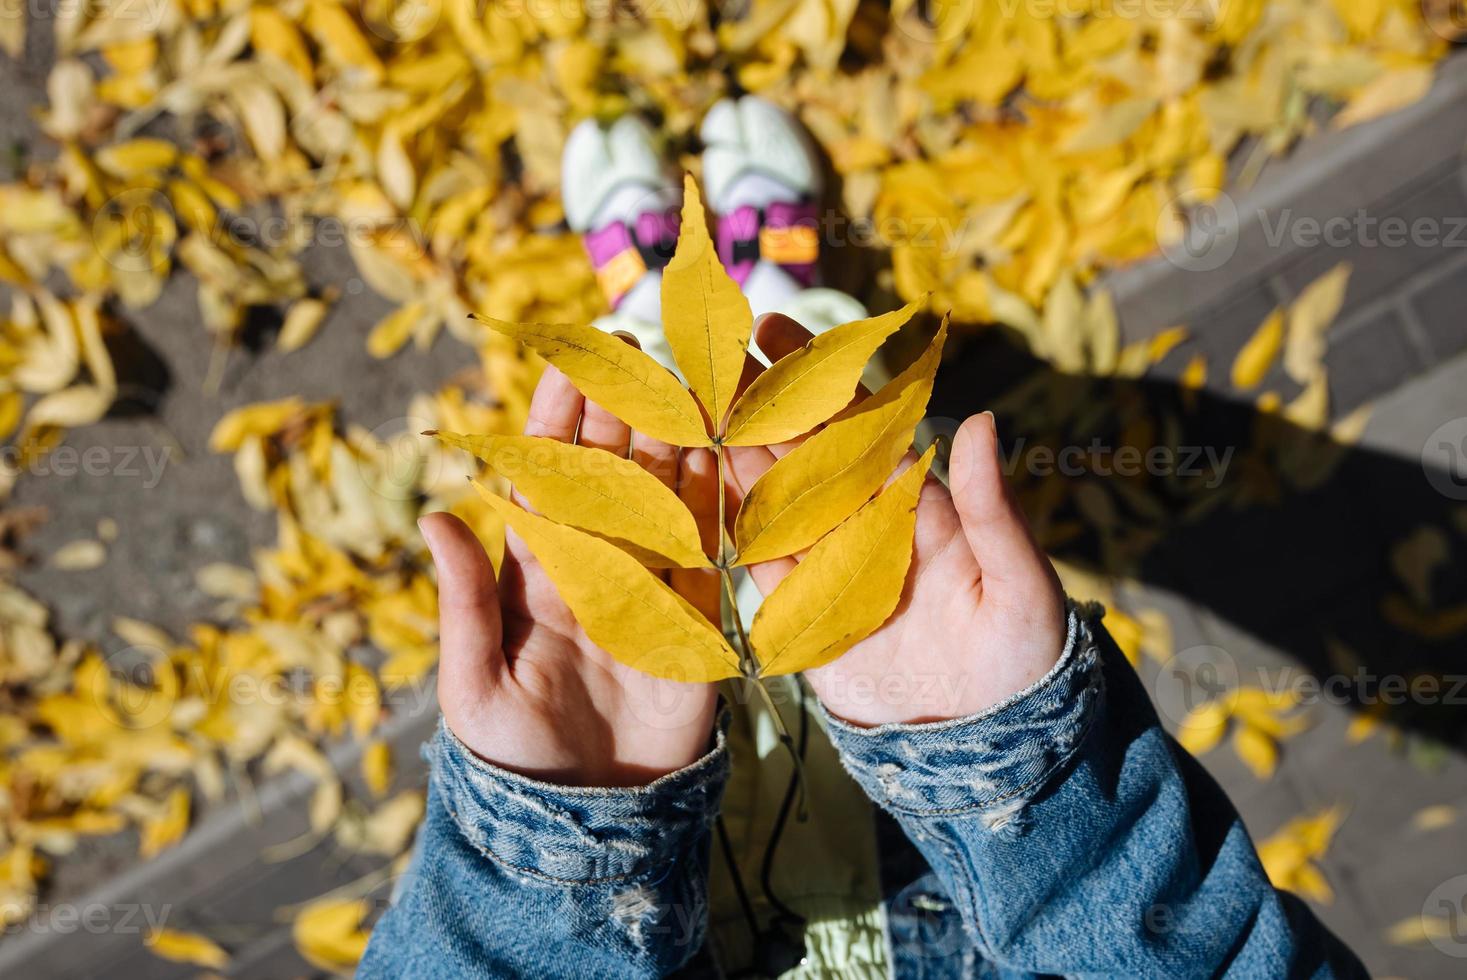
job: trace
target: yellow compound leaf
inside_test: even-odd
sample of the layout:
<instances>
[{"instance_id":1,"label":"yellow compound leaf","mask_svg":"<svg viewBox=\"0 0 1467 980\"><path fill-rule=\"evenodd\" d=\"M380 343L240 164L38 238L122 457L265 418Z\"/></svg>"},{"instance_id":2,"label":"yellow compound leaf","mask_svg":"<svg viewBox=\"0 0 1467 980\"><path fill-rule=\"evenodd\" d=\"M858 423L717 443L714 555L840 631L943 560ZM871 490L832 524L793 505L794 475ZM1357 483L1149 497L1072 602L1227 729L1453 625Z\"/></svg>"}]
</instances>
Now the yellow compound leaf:
<instances>
[{"instance_id":1,"label":"yellow compound leaf","mask_svg":"<svg viewBox=\"0 0 1467 980\"><path fill-rule=\"evenodd\" d=\"M474 483L485 500L527 544L590 639L619 661L654 676L688 682L712 682L740 674L739 659L720 633L686 600L625 552L598 538L523 510Z\"/></svg>"},{"instance_id":2,"label":"yellow compound leaf","mask_svg":"<svg viewBox=\"0 0 1467 980\"><path fill-rule=\"evenodd\" d=\"M674 255L662 273L662 326L677 365L718 429L727 413L742 372L752 326L752 313L743 292L722 267L707 228L702 200L691 176L686 177L680 232Z\"/></svg>"},{"instance_id":3,"label":"yellow compound leaf","mask_svg":"<svg viewBox=\"0 0 1467 980\"><path fill-rule=\"evenodd\" d=\"M636 462L596 448L574 445L547 438L524 436L434 434L441 442L473 453L511 483L539 513L553 521L569 525L615 544L649 567L711 567L711 560L703 552L696 520L674 492Z\"/></svg>"},{"instance_id":4,"label":"yellow compound leaf","mask_svg":"<svg viewBox=\"0 0 1467 980\"><path fill-rule=\"evenodd\" d=\"M868 400L844 414L780 459L750 489L735 520L739 564L751 564L791 554L811 545L860 507L885 481L911 444L915 428L925 412L946 334L945 322L925 352L909 367Z\"/></svg>"},{"instance_id":5,"label":"yellow compound leaf","mask_svg":"<svg viewBox=\"0 0 1467 980\"><path fill-rule=\"evenodd\" d=\"M1234 387L1246 389L1255 387L1261 382L1276 359L1283 345L1285 324L1283 311L1277 308L1263 322L1239 352L1232 366L1232 383Z\"/></svg>"},{"instance_id":6,"label":"yellow compound leaf","mask_svg":"<svg viewBox=\"0 0 1467 980\"><path fill-rule=\"evenodd\" d=\"M922 458L882 492L815 545L758 609L749 635L760 664L760 676L774 676L808 670L833 661L885 622L899 602L911 559L916 505L936 448L929 448Z\"/></svg>"},{"instance_id":7,"label":"yellow compound leaf","mask_svg":"<svg viewBox=\"0 0 1467 980\"><path fill-rule=\"evenodd\" d=\"M917 310L927 306L925 295L898 310L839 326L813 339L801 349L782 358L750 384L729 415L725 443L737 446L770 445L790 440L832 417L850 402L868 360L885 339L908 322Z\"/></svg>"},{"instance_id":8,"label":"yellow compound leaf","mask_svg":"<svg viewBox=\"0 0 1467 980\"><path fill-rule=\"evenodd\" d=\"M167 929L154 929L144 937L144 945L155 955L168 960L212 968L222 968L228 965L230 958L229 954L215 942L199 934Z\"/></svg>"},{"instance_id":9,"label":"yellow compound leaf","mask_svg":"<svg viewBox=\"0 0 1467 980\"><path fill-rule=\"evenodd\" d=\"M349 972L361 958L366 949L368 934L361 926L369 908L367 900L320 899L303 907L294 920L292 931L295 946L304 959L317 968L335 973Z\"/></svg>"},{"instance_id":10,"label":"yellow compound leaf","mask_svg":"<svg viewBox=\"0 0 1467 980\"><path fill-rule=\"evenodd\" d=\"M593 327L568 324L518 324L476 316L481 322L529 346L567 376L583 394L643 434L677 446L705 446L711 443L697 406L691 394L679 384L675 377L648 355L620 339Z\"/></svg>"}]
</instances>

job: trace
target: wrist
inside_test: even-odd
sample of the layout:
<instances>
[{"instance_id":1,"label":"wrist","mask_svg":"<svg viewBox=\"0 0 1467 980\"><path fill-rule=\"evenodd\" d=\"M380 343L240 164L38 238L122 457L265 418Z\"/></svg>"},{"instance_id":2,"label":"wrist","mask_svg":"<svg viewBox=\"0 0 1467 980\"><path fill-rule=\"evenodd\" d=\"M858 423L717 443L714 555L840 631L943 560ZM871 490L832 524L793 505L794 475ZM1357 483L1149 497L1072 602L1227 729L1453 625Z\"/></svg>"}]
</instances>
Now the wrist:
<instances>
[{"instance_id":1,"label":"wrist","mask_svg":"<svg viewBox=\"0 0 1467 980\"><path fill-rule=\"evenodd\" d=\"M1097 712L1103 688L1091 611L1070 605L1063 652L1047 673L1028 687L979 712L953 719L920 723L888 723L870 727L853 724L833 714L822 702L827 728L846 768L877 804L896 812L918 814L949 813L1015 805L1037 792L1079 750Z\"/></svg>"},{"instance_id":2,"label":"wrist","mask_svg":"<svg viewBox=\"0 0 1467 980\"><path fill-rule=\"evenodd\" d=\"M571 786L550 783L507 770L476 755L443 723L429 747L433 782L460 833L479 853L518 874L558 883L582 883L635 877L676 859L705 834L715 818L730 768L722 719L708 751L690 765L639 787Z\"/></svg>"}]
</instances>

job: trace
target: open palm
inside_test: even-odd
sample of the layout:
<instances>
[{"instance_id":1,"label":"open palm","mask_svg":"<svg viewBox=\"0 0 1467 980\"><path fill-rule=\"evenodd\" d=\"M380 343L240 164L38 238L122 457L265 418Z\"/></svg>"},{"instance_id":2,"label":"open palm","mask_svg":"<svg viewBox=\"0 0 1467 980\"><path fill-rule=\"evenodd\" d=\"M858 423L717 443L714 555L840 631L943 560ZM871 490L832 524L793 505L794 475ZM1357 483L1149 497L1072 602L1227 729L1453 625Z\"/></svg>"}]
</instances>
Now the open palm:
<instances>
[{"instance_id":1,"label":"open palm","mask_svg":"<svg viewBox=\"0 0 1467 980\"><path fill-rule=\"evenodd\" d=\"M420 524L438 570L441 650L438 686L440 705L450 730L481 758L522 774L560 784L587 786L637 786L696 761L708 748L716 696L714 686L661 680L618 662L588 639L538 562L515 534L509 532L499 577L473 532L455 517L442 513L425 516ZM708 450L681 450L631 432L626 425L580 395L563 374L548 367L533 396L526 434L577 442L625 456L629 453L679 494L698 518L710 550L717 519L717 465ZM718 580L708 571L674 571L668 582L716 623L718 619Z\"/></svg>"},{"instance_id":2,"label":"open palm","mask_svg":"<svg viewBox=\"0 0 1467 980\"><path fill-rule=\"evenodd\" d=\"M1002 474L992 414L969 417L955 436L949 467L951 490L929 476L918 506L913 560L899 605L888 622L836 661L805 673L813 689L832 714L859 725L943 720L975 713L999 702L1043 676L1059 659L1064 635L1064 600L1056 574L1033 540ZM756 334L759 347L773 360L805 344L811 335L791 319L774 314L761 320ZM732 455L731 490L738 497L791 446L734 450ZM750 571L766 596L797 563L793 556L756 565Z\"/></svg>"}]
</instances>

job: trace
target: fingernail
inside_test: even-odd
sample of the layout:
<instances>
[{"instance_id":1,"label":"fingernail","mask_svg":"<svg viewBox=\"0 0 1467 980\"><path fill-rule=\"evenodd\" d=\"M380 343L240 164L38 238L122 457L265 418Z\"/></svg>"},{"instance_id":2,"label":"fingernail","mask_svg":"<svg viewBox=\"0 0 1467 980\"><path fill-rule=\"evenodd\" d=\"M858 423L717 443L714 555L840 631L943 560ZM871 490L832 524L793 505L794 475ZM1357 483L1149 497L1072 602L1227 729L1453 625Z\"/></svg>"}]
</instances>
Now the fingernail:
<instances>
[{"instance_id":1,"label":"fingernail","mask_svg":"<svg viewBox=\"0 0 1467 980\"><path fill-rule=\"evenodd\" d=\"M433 522L427 520L428 515L425 515L417 519L416 524L425 543L430 551L430 553L434 551L434 543L431 529Z\"/></svg>"}]
</instances>

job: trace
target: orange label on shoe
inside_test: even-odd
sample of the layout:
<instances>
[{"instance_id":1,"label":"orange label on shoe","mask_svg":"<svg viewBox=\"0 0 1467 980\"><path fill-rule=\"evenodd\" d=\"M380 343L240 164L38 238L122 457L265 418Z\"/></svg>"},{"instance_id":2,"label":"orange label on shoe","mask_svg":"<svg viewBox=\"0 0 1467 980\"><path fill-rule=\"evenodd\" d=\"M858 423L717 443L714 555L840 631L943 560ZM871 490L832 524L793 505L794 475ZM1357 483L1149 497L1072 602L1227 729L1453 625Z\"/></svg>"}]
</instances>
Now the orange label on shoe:
<instances>
[{"instance_id":1,"label":"orange label on shoe","mask_svg":"<svg viewBox=\"0 0 1467 980\"><path fill-rule=\"evenodd\" d=\"M645 263L639 251L633 248L627 248L615 256L596 272L598 282L610 304L615 305L641 278L647 271Z\"/></svg>"},{"instance_id":2,"label":"orange label on shoe","mask_svg":"<svg viewBox=\"0 0 1467 980\"><path fill-rule=\"evenodd\" d=\"M796 225L789 227L764 227L759 232L759 252L762 259L781 265L795 265L812 263L818 260L819 241L816 227L808 225Z\"/></svg>"}]
</instances>

